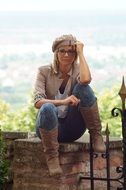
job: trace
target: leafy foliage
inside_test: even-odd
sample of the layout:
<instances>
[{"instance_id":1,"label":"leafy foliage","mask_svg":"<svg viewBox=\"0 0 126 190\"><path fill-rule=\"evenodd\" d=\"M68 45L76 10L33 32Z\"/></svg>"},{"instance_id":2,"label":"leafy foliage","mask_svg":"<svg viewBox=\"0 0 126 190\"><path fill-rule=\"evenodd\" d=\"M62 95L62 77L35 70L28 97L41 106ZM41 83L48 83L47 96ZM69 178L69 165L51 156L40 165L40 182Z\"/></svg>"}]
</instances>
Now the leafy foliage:
<instances>
[{"instance_id":1,"label":"leafy foliage","mask_svg":"<svg viewBox=\"0 0 126 190\"><path fill-rule=\"evenodd\" d=\"M2 113L2 114L0 118L0 124L3 132L4 131L34 131L35 127L36 114L37 112L33 106L31 102L29 102L27 106L15 111L12 111L8 105L3 101L1 99L0 104L0 113Z\"/></svg>"},{"instance_id":2,"label":"leafy foliage","mask_svg":"<svg viewBox=\"0 0 126 190\"><path fill-rule=\"evenodd\" d=\"M121 100L118 94L119 89L118 85L117 87L113 87L112 89L105 89L99 94L98 98L98 102L100 113L102 123L103 127L104 131L105 130L107 123L110 131L110 135L112 136L116 136L120 137L122 133L120 132L122 131L121 128L121 117L117 116L119 117L113 117L111 113L112 109L116 107L116 108L120 108L121 106Z\"/></svg>"}]
</instances>

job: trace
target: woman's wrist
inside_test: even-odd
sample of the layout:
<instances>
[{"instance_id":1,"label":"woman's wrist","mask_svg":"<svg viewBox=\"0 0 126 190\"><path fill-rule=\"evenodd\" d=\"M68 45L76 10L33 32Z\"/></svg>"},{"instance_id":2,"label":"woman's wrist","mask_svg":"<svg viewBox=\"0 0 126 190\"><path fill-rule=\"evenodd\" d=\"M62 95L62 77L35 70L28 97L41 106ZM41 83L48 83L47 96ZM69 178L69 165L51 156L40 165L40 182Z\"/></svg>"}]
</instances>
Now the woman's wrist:
<instances>
[{"instance_id":1,"label":"woman's wrist","mask_svg":"<svg viewBox=\"0 0 126 190\"><path fill-rule=\"evenodd\" d=\"M78 56L78 57L82 58L80 57L84 57L83 51L81 52L77 52Z\"/></svg>"}]
</instances>

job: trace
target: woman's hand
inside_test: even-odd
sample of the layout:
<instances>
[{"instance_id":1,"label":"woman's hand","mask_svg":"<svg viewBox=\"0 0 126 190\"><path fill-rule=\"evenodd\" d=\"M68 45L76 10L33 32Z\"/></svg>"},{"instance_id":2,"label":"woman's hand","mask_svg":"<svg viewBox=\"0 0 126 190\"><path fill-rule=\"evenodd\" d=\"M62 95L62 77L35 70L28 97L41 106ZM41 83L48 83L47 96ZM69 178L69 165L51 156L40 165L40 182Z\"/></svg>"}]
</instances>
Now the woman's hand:
<instances>
[{"instance_id":1,"label":"woman's hand","mask_svg":"<svg viewBox=\"0 0 126 190\"><path fill-rule=\"evenodd\" d=\"M80 82L83 84L89 84L91 81L91 75L90 70L84 55L83 50L84 44L80 41L78 41L75 43L76 47L77 54L79 59L78 58L79 62L79 64L80 70L79 68L80 72Z\"/></svg>"},{"instance_id":2,"label":"woman's hand","mask_svg":"<svg viewBox=\"0 0 126 190\"><path fill-rule=\"evenodd\" d=\"M76 45L76 50L78 55L83 54L83 50L84 44L82 42L78 41L77 41L75 45Z\"/></svg>"},{"instance_id":3,"label":"woman's hand","mask_svg":"<svg viewBox=\"0 0 126 190\"><path fill-rule=\"evenodd\" d=\"M68 105L77 106L80 101L78 98L73 95L70 96L63 100L63 105Z\"/></svg>"}]
</instances>

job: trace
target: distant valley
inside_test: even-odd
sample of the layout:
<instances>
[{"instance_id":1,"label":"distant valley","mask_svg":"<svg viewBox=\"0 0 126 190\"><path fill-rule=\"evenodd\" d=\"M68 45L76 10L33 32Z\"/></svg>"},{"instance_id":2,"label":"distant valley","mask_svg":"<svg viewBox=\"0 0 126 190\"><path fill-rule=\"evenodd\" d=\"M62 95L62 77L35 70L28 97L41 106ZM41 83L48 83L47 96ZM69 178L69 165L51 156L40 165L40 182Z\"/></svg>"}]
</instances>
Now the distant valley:
<instances>
[{"instance_id":1,"label":"distant valley","mask_svg":"<svg viewBox=\"0 0 126 190\"><path fill-rule=\"evenodd\" d=\"M56 14L38 13L40 14L34 13L30 15L22 13L4 14L0 13L0 97L12 105L12 107L18 108L26 105L31 95L33 88L36 73L39 66L51 62L53 58L53 55L51 51L51 45L54 38L64 33L71 33L84 42L85 46L84 50L85 56L89 64L92 74L93 79L91 84L96 91L98 92L105 88L112 88L113 85L120 84L123 75L126 77L126 15L121 15L114 20L114 16L112 14L109 21L108 19L108 15L101 14L100 18L97 13L92 21L93 16L84 14L76 16L75 17L75 13L71 13L69 18L65 25L66 17L63 20L62 14L59 20L57 19ZM39 18L41 19L35 22ZM73 17L76 20L72 20ZM85 18L81 20L81 18Z\"/></svg>"}]
</instances>

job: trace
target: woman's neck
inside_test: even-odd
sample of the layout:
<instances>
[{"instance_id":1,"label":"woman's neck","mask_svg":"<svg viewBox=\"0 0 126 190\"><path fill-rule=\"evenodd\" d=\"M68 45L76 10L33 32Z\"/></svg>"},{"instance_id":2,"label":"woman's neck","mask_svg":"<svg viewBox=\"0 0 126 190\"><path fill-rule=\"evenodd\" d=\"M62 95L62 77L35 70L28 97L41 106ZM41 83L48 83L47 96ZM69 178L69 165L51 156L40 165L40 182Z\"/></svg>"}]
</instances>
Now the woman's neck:
<instances>
[{"instance_id":1,"label":"woman's neck","mask_svg":"<svg viewBox=\"0 0 126 190\"><path fill-rule=\"evenodd\" d=\"M72 65L68 66L61 66L60 64L59 68L62 74L65 75L70 71L72 67L70 66Z\"/></svg>"}]
</instances>

